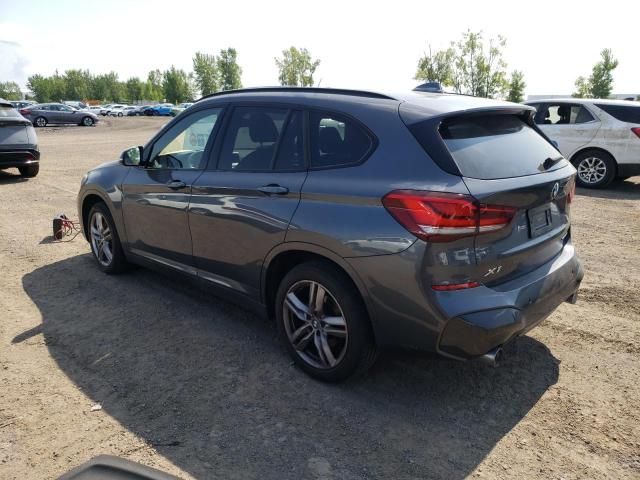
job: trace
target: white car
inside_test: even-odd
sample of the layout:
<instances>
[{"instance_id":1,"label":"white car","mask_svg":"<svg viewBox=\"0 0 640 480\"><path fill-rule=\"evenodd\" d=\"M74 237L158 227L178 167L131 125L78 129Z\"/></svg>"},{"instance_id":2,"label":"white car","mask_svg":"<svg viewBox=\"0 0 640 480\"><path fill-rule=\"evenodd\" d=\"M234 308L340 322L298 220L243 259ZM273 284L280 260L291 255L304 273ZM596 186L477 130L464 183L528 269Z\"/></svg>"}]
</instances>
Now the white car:
<instances>
[{"instance_id":1,"label":"white car","mask_svg":"<svg viewBox=\"0 0 640 480\"><path fill-rule=\"evenodd\" d=\"M113 105L109 110L108 115L121 117L127 113L123 111L125 108L129 106L126 105Z\"/></svg>"},{"instance_id":2,"label":"white car","mask_svg":"<svg viewBox=\"0 0 640 480\"><path fill-rule=\"evenodd\" d=\"M103 105L100 111L100 115L101 115L105 116L109 114L110 109L115 105L113 104L105 104L107 105Z\"/></svg>"},{"instance_id":3,"label":"white car","mask_svg":"<svg viewBox=\"0 0 640 480\"><path fill-rule=\"evenodd\" d=\"M606 187L615 177L624 179L636 175L640 175L640 102L633 101L567 98L561 99L537 100L525 103L536 108L535 123L550 139L556 143L563 156L570 160L578 171L577 181L579 186L590 188Z\"/></svg>"},{"instance_id":4,"label":"white car","mask_svg":"<svg viewBox=\"0 0 640 480\"><path fill-rule=\"evenodd\" d=\"M100 105L96 105L98 106L90 106L85 109L97 115L101 114L101 112L104 107Z\"/></svg>"}]
</instances>

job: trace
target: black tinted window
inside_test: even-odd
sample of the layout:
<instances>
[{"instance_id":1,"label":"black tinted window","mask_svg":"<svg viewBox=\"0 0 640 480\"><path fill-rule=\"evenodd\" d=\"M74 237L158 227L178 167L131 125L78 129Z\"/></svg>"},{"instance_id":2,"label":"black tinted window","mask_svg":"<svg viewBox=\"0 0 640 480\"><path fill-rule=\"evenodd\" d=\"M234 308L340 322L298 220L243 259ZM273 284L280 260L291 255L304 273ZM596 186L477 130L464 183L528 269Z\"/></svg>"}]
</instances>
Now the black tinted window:
<instances>
[{"instance_id":1,"label":"black tinted window","mask_svg":"<svg viewBox=\"0 0 640 480\"><path fill-rule=\"evenodd\" d=\"M239 107L234 109L231 119L227 127L220 155L218 168L225 170L267 170L271 169L277 143L284 126L284 122L287 115L287 109L260 107Z\"/></svg>"},{"instance_id":2,"label":"black tinted window","mask_svg":"<svg viewBox=\"0 0 640 480\"><path fill-rule=\"evenodd\" d=\"M640 106L629 105L631 106L616 105L596 104L596 106L615 118L620 121L629 123L640 124Z\"/></svg>"},{"instance_id":3,"label":"black tinted window","mask_svg":"<svg viewBox=\"0 0 640 480\"><path fill-rule=\"evenodd\" d=\"M524 176L549 171L543 168L543 164L547 158L556 159L561 155L540 135L520 118L514 115L488 115L449 121L440 126L440 134L459 169L463 176L482 179L492 179ZM568 163L564 160L553 164L553 170L564 166Z\"/></svg>"},{"instance_id":4,"label":"black tinted window","mask_svg":"<svg viewBox=\"0 0 640 480\"><path fill-rule=\"evenodd\" d=\"M275 170L300 170L305 168L304 161L303 128L303 117L301 111L293 111L290 116L283 136L278 147L277 155L275 165Z\"/></svg>"},{"instance_id":5,"label":"black tinted window","mask_svg":"<svg viewBox=\"0 0 640 480\"><path fill-rule=\"evenodd\" d=\"M354 121L338 115L313 111L310 115L311 149L311 167L320 167L343 166L360 162L368 153L372 147L372 140L362 127Z\"/></svg>"}]
</instances>

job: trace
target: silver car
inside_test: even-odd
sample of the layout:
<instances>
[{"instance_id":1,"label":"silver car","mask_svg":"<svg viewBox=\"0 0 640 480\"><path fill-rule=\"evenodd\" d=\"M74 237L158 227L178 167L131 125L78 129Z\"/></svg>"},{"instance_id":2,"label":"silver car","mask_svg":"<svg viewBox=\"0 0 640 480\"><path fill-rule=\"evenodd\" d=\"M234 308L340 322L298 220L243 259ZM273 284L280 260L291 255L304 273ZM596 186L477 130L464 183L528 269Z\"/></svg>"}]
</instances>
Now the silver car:
<instances>
[{"instance_id":1,"label":"silver car","mask_svg":"<svg viewBox=\"0 0 640 480\"><path fill-rule=\"evenodd\" d=\"M78 110L66 105L59 103L47 103L43 104L37 104L20 110L20 114L32 122L35 127L44 127L49 124L75 124L83 126L92 126L98 122L98 116L91 112L83 110Z\"/></svg>"}]
</instances>

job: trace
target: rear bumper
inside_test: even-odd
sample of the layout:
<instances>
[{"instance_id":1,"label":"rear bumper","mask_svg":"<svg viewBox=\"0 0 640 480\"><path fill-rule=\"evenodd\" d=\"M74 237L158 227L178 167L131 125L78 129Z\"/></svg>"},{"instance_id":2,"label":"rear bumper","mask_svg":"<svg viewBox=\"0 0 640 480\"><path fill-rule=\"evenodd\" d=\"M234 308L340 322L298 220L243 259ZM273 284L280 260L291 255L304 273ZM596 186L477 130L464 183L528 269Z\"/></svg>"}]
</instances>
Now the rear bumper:
<instances>
[{"instance_id":1,"label":"rear bumper","mask_svg":"<svg viewBox=\"0 0 640 480\"><path fill-rule=\"evenodd\" d=\"M482 355L495 348L530 330L546 318L564 301L575 301L575 296L583 276L583 270L572 245L568 243L557 258L522 277L493 288L478 287L485 291L451 292L447 294L452 298L440 299L444 309L450 312L450 317L445 326L438 341L438 351L445 355L460 358L468 358ZM485 297L476 301L472 298L479 295ZM486 297L491 297L489 309ZM464 294L454 298L457 292Z\"/></svg>"},{"instance_id":2,"label":"rear bumper","mask_svg":"<svg viewBox=\"0 0 640 480\"><path fill-rule=\"evenodd\" d=\"M38 150L28 149L23 150L12 150L6 151L0 150L0 169L8 168L21 167L39 163L40 154Z\"/></svg>"},{"instance_id":3,"label":"rear bumper","mask_svg":"<svg viewBox=\"0 0 640 480\"><path fill-rule=\"evenodd\" d=\"M576 293L583 277L583 269L571 243L566 243L561 253L552 260L525 275L493 287L482 286L465 290L435 292L422 281L425 266L420 261L423 251L419 241L401 254L347 259L364 283L377 343L382 347L403 347L437 352L446 356L463 359L479 356L525 333L550 315L558 306Z\"/></svg>"}]
</instances>

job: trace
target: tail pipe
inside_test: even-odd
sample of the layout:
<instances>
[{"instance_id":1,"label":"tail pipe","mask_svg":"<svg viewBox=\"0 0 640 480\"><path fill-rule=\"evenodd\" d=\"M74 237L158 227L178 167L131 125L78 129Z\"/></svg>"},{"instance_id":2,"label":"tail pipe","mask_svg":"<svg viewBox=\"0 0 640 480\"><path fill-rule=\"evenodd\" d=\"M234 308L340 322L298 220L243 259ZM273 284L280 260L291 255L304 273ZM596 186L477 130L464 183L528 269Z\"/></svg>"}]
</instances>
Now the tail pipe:
<instances>
[{"instance_id":1,"label":"tail pipe","mask_svg":"<svg viewBox=\"0 0 640 480\"><path fill-rule=\"evenodd\" d=\"M483 363L493 367L498 367L501 362L502 362L504 355L502 347L498 347L479 357L479 360Z\"/></svg>"}]
</instances>

